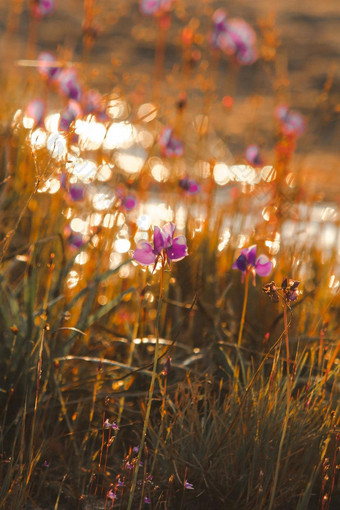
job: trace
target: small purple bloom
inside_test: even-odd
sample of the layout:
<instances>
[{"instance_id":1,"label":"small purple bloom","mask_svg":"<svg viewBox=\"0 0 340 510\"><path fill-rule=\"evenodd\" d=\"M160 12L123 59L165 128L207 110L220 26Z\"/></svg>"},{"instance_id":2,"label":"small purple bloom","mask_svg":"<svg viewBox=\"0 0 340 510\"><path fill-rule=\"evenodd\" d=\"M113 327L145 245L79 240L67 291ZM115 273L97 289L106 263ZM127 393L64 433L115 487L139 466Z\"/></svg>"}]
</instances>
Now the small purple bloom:
<instances>
[{"instance_id":1,"label":"small purple bloom","mask_svg":"<svg viewBox=\"0 0 340 510\"><path fill-rule=\"evenodd\" d=\"M145 496L144 499L144 503L147 504L151 504L151 501L149 497Z\"/></svg>"},{"instance_id":2,"label":"small purple bloom","mask_svg":"<svg viewBox=\"0 0 340 510\"><path fill-rule=\"evenodd\" d=\"M78 81L78 77L75 69L71 68L67 68L62 70L58 76L58 82L60 91L65 95L71 99L76 101L80 101L82 94L82 90L80 85Z\"/></svg>"},{"instance_id":3,"label":"small purple bloom","mask_svg":"<svg viewBox=\"0 0 340 510\"><path fill-rule=\"evenodd\" d=\"M109 428L110 428L117 431L120 430L116 423L114 422L110 423L108 419L106 419L104 423L104 428L108 429Z\"/></svg>"},{"instance_id":4,"label":"small purple bloom","mask_svg":"<svg viewBox=\"0 0 340 510\"><path fill-rule=\"evenodd\" d=\"M121 205L120 203L121 207L127 211L131 210L136 206L137 202L136 198L132 195L131 194L127 194L123 186L118 186L116 190L116 196L120 199Z\"/></svg>"},{"instance_id":5,"label":"small purple bloom","mask_svg":"<svg viewBox=\"0 0 340 510\"><path fill-rule=\"evenodd\" d=\"M124 487L125 485L125 483L118 478L117 482L117 486L120 487Z\"/></svg>"},{"instance_id":6,"label":"small purple bloom","mask_svg":"<svg viewBox=\"0 0 340 510\"><path fill-rule=\"evenodd\" d=\"M46 107L44 101L40 99L35 99L31 101L30 102L26 109L26 115L31 118L34 119L34 127L39 126L43 126L43 122L44 118L45 110Z\"/></svg>"},{"instance_id":7,"label":"small purple bloom","mask_svg":"<svg viewBox=\"0 0 340 510\"><path fill-rule=\"evenodd\" d=\"M164 155L168 157L178 157L183 155L183 145L181 141L173 134L174 129L166 125L162 131L159 137L159 143L161 147L161 150Z\"/></svg>"},{"instance_id":8,"label":"small purple bloom","mask_svg":"<svg viewBox=\"0 0 340 510\"><path fill-rule=\"evenodd\" d=\"M43 467L47 468L51 465L50 464L46 459L43 464Z\"/></svg>"},{"instance_id":9,"label":"small purple bloom","mask_svg":"<svg viewBox=\"0 0 340 510\"><path fill-rule=\"evenodd\" d=\"M141 0L140 3L140 9L142 13L143 14L147 16L151 16L170 10L172 2L172 0Z\"/></svg>"},{"instance_id":10,"label":"small purple bloom","mask_svg":"<svg viewBox=\"0 0 340 510\"><path fill-rule=\"evenodd\" d=\"M34 0L33 4L33 8L32 12L35 17L41 18L47 15L52 14L55 8L55 1L53 0Z\"/></svg>"},{"instance_id":11,"label":"small purple bloom","mask_svg":"<svg viewBox=\"0 0 340 510\"><path fill-rule=\"evenodd\" d=\"M161 254L165 256L167 260L174 261L179 261L188 255L185 236L181 235L175 238L174 239L174 234L176 227L174 223L168 223L162 228L154 226L153 246L148 242L143 240L139 241L133 255L133 258L142 265L146 265L155 264L158 258Z\"/></svg>"},{"instance_id":12,"label":"small purple bloom","mask_svg":"<svg viewBox=\"0 0 340 510\"><path fill-rule=\"evenodd\" d=\"M131 464L128 460L125 465L126 469L133 469L133 467L132 462Z\"/></svg>"},{"instance_id":13,"label":"small purple bloom","mask_svg":"<svg viewBox=\"0 0 340 510\"><path fill-rule=\"evenodd\" d=\"M69 195L72 201L80 201L84 200L85 196L85 189L84 185L77 183L73 183L75 184L70 184L69 189Z\"/></svg>"},{"instance_id":14,"label":"small purple bloom","mask_svg":"<svg viewBox=\"0 0 340 510\"><path fill-rule=\"evenodd\" d=\"M289 109L287 105L282 104L277 107L275 111L275 115L279 122L282 133L287 136L291 135L297 137L301 136L304 132L306 127L306 122L303 116L299 113Z\"/></svg>"},{"instance_id":15,"label":"small purple bloom","mask_svg":"<svg viewBox=\"0 0 340 510\"><path fill-rule=\"evenodd\" d=\"M259 149L258 145L254 144L252 144L247 147L245 151L245 159L251 164L255 166L259 166L263 165L263 161L261 157L260 156Z\"/></svg>"},{"instance_id":16,"label":"small purple bloom","mask_svg":"<svg viewBox=\"0 0 340 510\"><path fill-rule=\"evenodd\" d=\"M59 129L63 131L68 131L72 122L82 115L82 111L80 106L78 102L73 100L69 100L68 104L61 114L59 124Z\"/></svg>"},{"instance_id":17,"label":"small purple bloom","mask_svg":"<svg viewBox=\"0 0 340 510\"><path fill-rule=\"evenodd\" d=\"M224 39L226 35L227 29L227 13L223 9L219 9L215 11L212 20L212 32L210 33L209 40L210 44L213 49L223 49L225 44Z\"/></svg>"},{"instance_id":18,"label":"small purple bloom","mask_svg":"<svg viewBox=\"0 0 340 510\"><path fill-rule=\"evenodd\" d=\"M139 451L139 445L137 445L133 447L132 452L134 453L138 453Z\"/></svg>"},{"instance_id":19,"label":"small purple bloom","mask_svg":"<svg viewBox=\"0 0 340 510\"><path fill-rule=\"evenodd\" d=\"M163 366L162 375L167 376L169 371L171 367L171 357L168 357L166 361Z\"/></svg>"},{"instance_id":20,"label":"small purple bloom","mask_svg":"<svg viewBox=\"0 0 340 510\"><path fill-rule=\"evenodd\" d=\"M284 296L287 301L294 301L297 299L298 295L297 287L299 286L300 282L292 279L287 279L286 277L283 281L281 286L284 293Z\"/></svg>"},{"instance_id":21,"label":"small purple bloom","mask_svg":"<svg viewBox=\"0 0 340 510\"><path fill-rule=\"evenodd\" d=\"M73 233L69 236L68 241L69 245L73 248L77 249L77 250L81 248L84 244L84 239L82 235L80 234L73 234Z\"/></svg>"},{"instance_id":22,"label":"small purple bloom","mask_svg":"<svg viewBox=\"0 0 340 510\"><path fill-rule=\"evenodd\" d=\"M115 500L117 499L117 496L115 492L112 489L108 491L107 496L108 499Z\"/></svg>"},{"instance_id":23,"label":"small purple bloom","mask_svg":"<svg viewBox=\"0 0 340 510\"><path fill-rule=\"evenodd\" d=\"M186 480L185 480L184 484L184 488L190 490L194 490L194 488L193 484L192 484Z\"/></svg>"},{"instance_id":24,"label":"small purple bloom","mask_svg":"<svg viewBox=\"0 0 340 510\"><path fill-rule=\"evenodd\" d=\"M179 186L185 191L189 194L192 195L199 193L201 190L200 185L194 180L187 177L185 177L179 181Z\"/></svg>"},{"instance_id":25,"label":"small purple bloom","mask_svg":"<svg viewBox=\"0 0 340 510\"><path fill-rule=\"evenodd\" d=\"M250 246L252 247L241 249L241 253L233 265L233 269L237 269L244 274L250 271L257 274L262 277L269 275L272 269L273 265L266 255L261 255L256 259L256 245Z\"/></svg>"},{"instance_id":26,"label":"small purple bloom","mask_svg":"<svg viewBox=\"0 0 340 510\"><path fill-rule=\"evenodd\" d=\"M38 72L45 77L52 81L56 79L60 72L60 67L56 66L56 58L52 53L48 52L41 52L38 57Z\"/></svg>"}]
</instances>

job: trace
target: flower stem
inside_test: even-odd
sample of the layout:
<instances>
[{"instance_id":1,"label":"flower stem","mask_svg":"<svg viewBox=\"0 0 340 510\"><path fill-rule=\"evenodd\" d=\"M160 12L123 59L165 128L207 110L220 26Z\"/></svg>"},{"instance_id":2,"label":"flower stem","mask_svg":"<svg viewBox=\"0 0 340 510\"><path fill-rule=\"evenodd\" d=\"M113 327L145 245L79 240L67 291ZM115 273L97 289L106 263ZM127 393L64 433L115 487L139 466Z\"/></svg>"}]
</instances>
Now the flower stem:
<instances>
[{"instance_id":1,"label":"flower stem","mask_svg":"<svg viewBox=\"0 0 340 510\"><path fill-rule=\"evenodd\" d=\"M284 326L286 345L286 352L287 372L287 378L289 378L290 368L290 364L289 345L288 329L287 310L287 304L285 301L284 306Z\"/></svg>"},{"instance_id":2,"label":"flower stem","mask_svg":"<svg viewBox=\"0 0 340 510\"><path fill-rule=\"evenodd\" d=\"M127 510L131 510L138 477L139 468L144 447L146 435L149 423L151 409L154 389L157 372L157 367L159 352L159 324L163 299L164 273L164 259L162 259L160 290L156 320L156 341L155 346L153 367L151 380L148 395L148 401L144 421L142 435L135 467L134 474L130 491Z\"/></svg>"},{"instance_id":3,"label":"flower stem","mask_svg":"<svg viewBox=\"0 0 340 510\"><path fill-rule=\"evenodd\" d=\"M249 279L249 273L247 270L245 277L245 283L244 296L242 313L238 338L238 346L240 346L242 341L242 336L245 319L245 315L246 311L248 297Z\"/></svg>"}]
</instances>

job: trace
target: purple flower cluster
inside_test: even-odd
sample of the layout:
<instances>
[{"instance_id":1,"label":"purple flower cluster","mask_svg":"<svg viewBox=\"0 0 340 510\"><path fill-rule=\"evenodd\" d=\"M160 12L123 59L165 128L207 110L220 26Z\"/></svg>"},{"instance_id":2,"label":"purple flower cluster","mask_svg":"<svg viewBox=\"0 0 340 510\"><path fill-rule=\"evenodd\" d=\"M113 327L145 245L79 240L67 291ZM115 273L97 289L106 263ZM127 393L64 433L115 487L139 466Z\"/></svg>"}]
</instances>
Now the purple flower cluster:
<instances>
[{"instance_id":1,"label":"purple flower cluster","mask_svg":"<svg viewBox=\"0 0 340 510\"><path fill-rule=\"evenodd\" d=\"M142 265L146 266L151 264L155 264L160 256L163 256L165 260L174 262L179 261L188 255L185 236L181 235L175 238L174 239L174 234L176 227L174 223L168 223L162 228L154 226L153 245L143 239L139 241L133 255L134 260L135 260Z\"/></svg>"},{"instance_id":2,"label":"purple flower cluster","mask_svg":"<svg viewBox=\"0 0 340 510\"><path fill-rule=\"evenodd\" d=\"M256 34L249 24L242 19L237 18L233 19L228 19L227 14L223 9L218 9L214 14L212 20L212 30L210 36L210 43L213 49L219 49L229 55L233 56L240 65L249 65L255 62L259 56L256 47Z\"/></svg>"},{"instance_id":3,"label":"purple flower cluster","mask_svg":"<svg viewBox=\"0 0 340 510\"><path fill-rule=\"evenodd\" d=\"M297 288L301 282L288 278L284 278L282 282L281 287L276 286L275 282L273 281L267 284L263 288L263 290L273 302L279 302L280 298L287 302L291 302L296 300L298 296L298 292Z\"/></svg>"}]
</instances>

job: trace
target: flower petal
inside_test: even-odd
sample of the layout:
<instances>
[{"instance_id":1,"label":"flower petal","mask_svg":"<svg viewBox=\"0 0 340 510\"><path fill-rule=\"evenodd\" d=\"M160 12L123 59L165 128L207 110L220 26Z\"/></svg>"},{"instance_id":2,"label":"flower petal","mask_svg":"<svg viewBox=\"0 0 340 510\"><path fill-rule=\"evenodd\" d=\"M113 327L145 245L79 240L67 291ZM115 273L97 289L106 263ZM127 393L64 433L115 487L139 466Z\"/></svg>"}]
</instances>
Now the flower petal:
<instances>
[{"instance_id":1,"label":"flower petal","mask_svg":"<svg viewBox=\"0 0 340 510\"><path fill-rule=\"evenodd\" d=\"M184 257L188 255L186 240L185 236L181 235L174 239L173 240L172 246L167 249L167 256L170 260L174 261L178 261L183 259Z\"/></svg>"},{"instance_id":2,"label":"flower petal","mask_svg":"<svg viewBox=\"0 0 340 510\"><path fill-rule=\"evenodd\" d=\"M138 243L133 255L134 260L135 260L142 265L147 265L154 264L156 260L156 256L150 243L146 241L142 240L138 242Z\"/></svg>"},{"instance_id":3,"label":"flower petal","mask_svg":"<svg viewBox=\"0 0 340 510\"><path fill-rule=\"evenodd\" d=\"M170 247L172 245L172 241L174 236L174 233L176 229L176 225L174 223L170 222L166 224L163 226L162 231L165 237L167 245L167 247Z\"/></svg>"},{"instance_id":4,"label":"flower petal","mask_svg":"<svg viewBox=\"0 0 340 510\"><path fill-rule=\"evenodd\" d=\"M242 272L245 272L247 269L247 258L245 254L244 253L240 253L242 254L237 258L232 267L233 269L237 269Z\"/></svg>"},{"instance_id":5,"label":"flower petal","mask_svg":"<svg viewBox=\"0 0 340 510\"><path fill-rule=\"evenodd\" d=\"M272 262L270 261L268 257L264 255L260 255L257 260L255 265L255 269L257 274L262 277L264 276L268 276L272 270L273 266Z\"/></svg>"},{"instance_id":6,"label":"flower petal","mask_svg":"<svg viewBox=\"0 0 340 510\"><path fill-rule=\"evenodd\" d=\"M154 251L157 255L158 254L164 249L168 247L169 245L167 244L166 235L163 230L157 226L154 226Z\"/></svg>"},{"instance_id":7,"label":"flower petal","mask_svg":"<svg viewBox=\"0 0 340 510\"><path fill-rule=\"evenodd\" d=\"M248 264L254 267L255 267L256 256L256 252L257 248L256 245L252 245L252 246L248 248L247 253L246 255Z\"/></svg>"}]
</instances>

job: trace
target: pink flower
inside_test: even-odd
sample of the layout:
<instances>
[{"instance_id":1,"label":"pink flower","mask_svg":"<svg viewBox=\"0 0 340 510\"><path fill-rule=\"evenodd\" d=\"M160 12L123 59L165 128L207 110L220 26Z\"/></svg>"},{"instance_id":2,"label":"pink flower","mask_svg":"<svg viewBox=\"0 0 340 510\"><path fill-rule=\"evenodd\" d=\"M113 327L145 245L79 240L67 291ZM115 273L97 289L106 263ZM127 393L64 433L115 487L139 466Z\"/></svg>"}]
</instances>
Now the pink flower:
<instances>
[{"instance_id":1,"label":"pink flower","mask_svg":"<svg viewBox=\"0 0 340 510\"><path fill-rule=\"evenodd\" d=\"M255 166L259 166L263 165L263 161L259 153L259 149L258 145L254 144L252 144L247 147L245 151L245 159L251 164Z\"/></svg>"},{"instance_id":2,"label":"pink flower","mask_svg":"<svg viewBox=\"0 0 340 510\"><path fill-rule=\"evenodd\" d=\"M272 262L264 255L260 255L256 259L256 253L257 249L256 245L250 246L252 247L242 249L241 253L231 268L237 269L243 273L243 277L247 272L252 272L255 279L255 273L262 277L269 275L272 270L273 266Z\"/></svg>"},{"instance_id":3,"label":"pink flower","mask_svg":"<svg viewBox=\"0 0 340 510\"><path fill-rule=\"evenodd\" d=\"M225 44L225 39L227 31L227 13L223 9L219 9L215 11L212 20L212 30L209 37L210 44L213 49L219 49L223 50Z\"/></svg>"},{"instance_id":4,"label":"pink flower","mask_svg":"<svg viewBox=\"0 0 340 510\"><path fill-rule=\"evenodd\" d=\"M33 3L33 7L32 11L34 16L40 18L53 13L53 12L55 8L55 1L53 0L35 0Z\"/></svg>"},{"instance_id":5,"label":"pink flower","mask_svg":"<svg viewBox=\"0 0 340 510\"><path fill-rule=\"evenodd\" d=\"M71 99L78 101L81 99L82 94L82 90L80 85L78 81L78 77L76 71L72 68L68 68L62 70L58 76L58 81L60 92L62 93Z\"/></svg>"},{"instance_id":6,"label":"pink flower","mask_svg":"<svg viewBox=\"0 0 340 510\"><path fill-rule=\"evenodd\" d=\"M67 106L63 111L60 118L59 125L59 129L63 131L68 131L72 122L82 115L82 111L80 106L78 102L73 100L70 100Z\"/></svg>"},{"instance_id":7,"label":"pink flower","mask_svg":"<svg viewBox=\"0 0 340 510\"><path fill-rule=\"evenodd\" d=\"M184 191L190 195L194 195L200 192L201 188L199 184L194 180L187 177L185 177L179 181L179 185Z\"/></svg>"},{"instance_id":8,"label":"pink flower","mask_svg":"<svg viewBox=\"0 0 340 510\"><path fill-rule=\"evenodd\" d=\"M275 115L279 122L281 130L283 134L289 136L289 135L297 137L301 136L304 132L306 127L306 122L303 116L299 113L289 109L287 105L282 104L277 107L275 111Z\"/></svg>"},{"instance_id":9,"label":"pink flower","mask_svg":"<svg viewBox=\"0 0 340 510\"><path fill-rule=\"evenodd\" d=\"M143 14L147 16L152 16L170 10L172 2L172 0L140 0L140 9L142 13Z\"/></svg>"},{"instance_id":10,"label":"pink flower","mask_svg":"<svg viewBox=\"0 0 340 510\"><path fill-rule=\"evenodd\" d=\"M168 223L162 228L154 226L153 246L148 242L144 240L139 241L133 255L134 260L135 260L142 265L148 265L156 263L160 255L162 255L168 260L176 262L181 260L188 255L185 236L181 235L175 238L174 239L174 234L176 227L174 223Z\"/></svg>"},{"instance_id":11,"label":"pink flower","mask_svg":"<svg viewBox=\"0 0 340 510\"><path fill-rule=\"evenodd\" d=\"M27 106L25 114L29 117L33 119L34 119L34 127L39 126L43 126L44 122L44 116L46 107L44 101L40 99L33 99Z\"/></svg>"},{"instance_id":12,"label":"pink flower","mask_svg":"<svg viewBox=\"0 0 340 510\"><path fill-rule=\"evenodd\" d=\"M38 57L38 72L46 78L52 81L56 79L60 72L60 68L56 64L56 58L52 53L48 52L41 52Z\"/></svg>"},{"instance_id":13,"label":"pink flower","mask_svg":"<svg viewBox=\"0 0 340 510\"><path fill-rule=\"evenodd\" d=\"M170 157L183 156L183 145L181 141L173 134L173 128L166 126L162 131L159 137L159 143L161 147L162 152L165 156Z\"/></svg>"}]
</instances>

